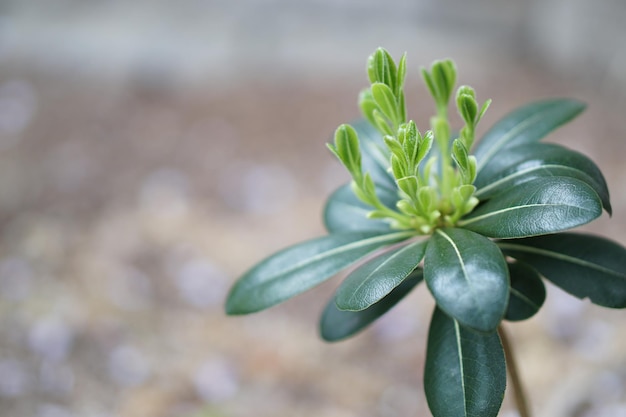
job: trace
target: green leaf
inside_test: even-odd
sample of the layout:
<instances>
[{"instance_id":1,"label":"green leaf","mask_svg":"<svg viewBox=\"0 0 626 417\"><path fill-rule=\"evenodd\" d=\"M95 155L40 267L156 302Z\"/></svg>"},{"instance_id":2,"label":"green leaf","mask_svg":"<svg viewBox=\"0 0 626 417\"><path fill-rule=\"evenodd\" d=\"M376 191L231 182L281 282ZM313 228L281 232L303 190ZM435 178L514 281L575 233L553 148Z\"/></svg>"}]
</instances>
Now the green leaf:
<instances>
[{"instance_id":1,"label":"green leaf","mask_svg":"<svg viewBox=\"0 0 626 417\"><path fill-rule=\"evenodd\" d=\"M368 308L360 311L349 311L339 310L336 305L334 296L327 304L322 315L320 323L320 333L322 338L327 341L339 341L355 334L365 328L392 308L402 299L418 284L423 280L423 270L417 269L382 299Z\"/></svg>"},{"instance_id":2,"label":"green leaf","mask_svg":"<svg viewBox=\"0 0 626 417\"><path fill-rule=\"evenodd\" d=\"M513 238L526 237L562 231L585 224L600 216L602 212L602 204L596 192L587 184L574 178L564 177L541 177L526 182L514 188L503 191L478 207L466 217L457 224L462 227L492 238Z\"/></svg>"},{"instance_id":3,"label":"green leaf","mask_svg":"<svg viewBox=\"0 0 626 417\"><path fill-rule=\"evenodd\" d=\"M467 149L461 140L455 138L452 148L453 148L452 155L453 159L457 166L461 175L461 178L464 184L471 184L474 179L472 177L474 173L472 171L473 169Z\"/></svg>"},{"instance_id":4,"label":"green leaf","mask_svg":"<svg viewBox=\"0 0 626 417\"><path fill-rule=\"evenodd\" d=\"M371 87L372 95L381 112L391 121L397 126L399 123L398 110L394 94L391 88L385 84L381 83L374 83Z\"/></svg>"},{"instance_id":5,"label":"green leaf","mask_svg":"<svg viewBox=\"0 0 626 417\"><path fill-rule=\"evenodd\" d=\"M397 76L395 92L396 96L400 97L403 90L406 73L406 53L404 53L401 58L398 65L397 72Z\"/></svg>"},{"instance_id":6,"label":"green leaf","mask_svg":"<svg viewBox=\"0 0 626 417\"><path fill-rule=\"evenodd\" d=\"M477 119L477 123L481 120L488 108L489 108L492 101L491 99L487 99L483 104L483 106L482 106Z\"/></svg>"},{"instance_id":7,"label":"green leaf","mask_svg":"<svg viewBox=\"0 0 626 417\"><path fill-rule=\"evenodd\" d=\"M400 90L397 96L397 100L398 104L397 106L398 110L398 114L399 120L397 122L402 123L406 122L407 116L406 104L404 91Z\"/></svg>"},{"instance_id":8,"label":"green leaf","mask_svg":"<svg viewBox=\"0 0 626 417\"><path fill-rule=\"evenodd\" d=\"M478 105L475 98L475 91L470 87L465 85L460 87L457 91L457 95L456 99L457 103L457 108L460 115L468 126L474 126L475 124L478 112Z\"/></svg>"},{"instance_id":9,"label":"green leaf","mask_svg":"<svg viewBox=\"0 0 626 417\"><path fill-rule=\"evenodd\" d=\"M501 249L508 255L529 265L555 284L574 296L582 299L587 297L594 303L602 306L614 308L626 308L626 249L619 244L605 238L585 234L571 233L558 234L507 241L497 242Z\"/></svg>"},{"instance_id":10,"label":"green leaf","mask_svg":"<svg viewBox=\"0 0 626 417\"><path fill-rule=\"evenodd\" d=\"M389 155L385 152L386 146L383 141L383 136L377 131L375 127L366 120L363 119L350 123L357 133L361 145L362 155L362 163L364 172L369 172L377 185L386 187L392 190L396 190L395 180L387 170L389 167Z\"/></svg>"},{"instance_id":11,"label":"green leaf","mask_svg":"<svg viewBox=\"0 0 626 417\"><path fill-rule=\"evenodd\" d=\"M419 147L423 140L422 136L420 135L414 122L410 120L409 122L402 126L406 126L405 130L406 134L404 140L402 144L404 153L411 165L418 165L417 157L419 154Z\"/></svg>"},{"instance_id":12,"label":"green leaf","mask_svg":"<svg viewBox=\"0 0 626 417\"><path fill-rule=\"evenodd\" d=\"M456 80L456 70L454 62L448 59L444 60L436 61L431 65L431 75L437 89L437 98L438 104L447 105L452 94Z\"/></svg>"},{"instance_id":13,"label":"green leaf","mask_svg":"<svg viewBox=\"0 0 626 417\"><path fill-rule=\"evenodd\" d=\"M368 58L368 75L371 83L378 82L383 83L395 90L397 80L397 71L395 63L390 54L383 48L379 48Z\"/></svg>"},{"instance_id":14,"label":"green leaf","mask_svg":"<svg viewBox=\"0 0 626 417\"><path fill-rule=\"evenodd\" d=\"M517 109L506 116L494 125L483 137L476 147L474 154L478 161L478 172L482 169L492 158L502 150L517 145L539 141L549 133L572 119L584 110L585 104L575 100L567 99L553 99L544 101L535 102Z\"/></svg>"},{"instance_id":15,"label":"green leaf","mask_svg":"<svg viewBox=\"0 0 626 417\"><path fill-rule=\"evenodd\" d=\"M506 365L503 349L498 335L495 331L487 334L472 331L463 327L455 320L447 316L440 309L435 309L430 326L424 376L424 386L429 407L434 417L496 417L502 404L506 385Z\"/></svg>"},{"instance_id":16,"label":"green leaf","mask_svg":"<svg viewBox=\"0 0 626 417\"><path fill-rule=\"evenodd\" d=\"M327 201L324 210L323 218L326 229L331 233L341 233L353 231L370 231L391 232L390 226L386 221L371 219L366 216L374 209L360 201L352 192L350 184L346 184L333 192ZM390 208L394 209L397 199L397 193L388 190L384 188L378 187L377 194L383 204Z\"/></svg>"},{"instance_id":17,"label":"green leaf","mask_svg":"<svg viewBox=\"0 0 626 417\"><path fill-rule=\"evenodd\" d=\"M382 235L378 232L351 232L353 233L334 234L300 243L276 253L258 264L242 276L231 289L226 302L226 313L231 314L247 314L265 309L295 296L319 284L378 248L410 237L411 233L401 232Z\"/></svg>"},{"instance_id":18,"label":"green leaf","mask_svg":"<svg viewBox=\"0 0 626 417\"><path fill-rule=\"evenodd\" d=\"M393 174L395 178L402 178L408 175L408 169L405 158L399 158L395 155L392 155L390 159Z\"/></svg>"},{"instance_id":19,"label":"green leaf","mask_svg":"<svg viewBox=\"0 0 626 417\"><path fill-rule=\"evenodd\" d=\"M497 158L492 159L482 170L474 183L478 189L477 196L481 199L487 199L501 191L514 187L522 183L538 177L557 176L564 176L578 179L588 184L598 193L607 212L611 214L611 208L608 188L602 173L595 163L583 154L555 144L532 143L516 146L500 153Z\"/></svg>"},{"instance_id":20,"label":"green leaf","mask_svg":"<svg viewBox=\"0 0 626 417\"><path fill-rule=\"evenodd\" d=\"M328 143L328 147L343 164L355 179L361 175L362 170L361 159L361 154L358 137L356 131L350 125L342 124L336 130L334 138L334 146Z\"/></svg>"},{"instance_id":21,"label":"green leaf","mask_svg":"<svg viewBox=\"0 0 626 417\"><path fill-rule=\"evenodd\" d=\"M384 139L385 143L389 149L392 155L393 155L402 160L406 159L405 158L405 153L404 148L399 141L394 138L391 136L385 136Z\"/></svg>"},{"instance_id":22,"label":"green leaf","mask_svg":"<svg viewBox=\"0 0 626 417\"><path fill-rule=\"evenodd\" d=\"M508 263L511 285L509 302L505 317L508 321L519 321L528 319L538 312L545 300L546 296L546 290L542 280L538 273L526 264L520 262Z\"/></svg>"},{"instance_id":23,"label":"green leaf","mask_svg":"<svg viewBox=\"0 0 626 417\"><path fill-rule=\"evenodd\" d=\"M485 237L464 229L446 228L436 230L429 242L425 255L424 268L425 280L439 307L449 315L464 325L480 331L489 332L495 330L505 312L509 294L509 281L507 265L501 252L497 245Z\"/></svg>"},{"instance_id":24,"label":"green leaf","mask_svg":"<svg viewBox=\"0 0 626 417\"><path fill-rule=\"evenodd\" d=\"M432 97L437 101L438 96L438 92L433 79L427 69L421 67L420 72L421 74L424 82Z\"/></svg>"},{"instance_id":25,"label":"green leaf","mask_svg":"<svg viewBox=\"0 0 626 417\"><path fill-rule=\"evenodd\" d=\"M366 309L383 298L402 282L416 268L423 258L428 241L419 241L380 255L362 265L348 275L339 288L336 294L336 306L341 310L358 311Z\"/></svg>"},{"instance_id":26,"label":"green leaf","mask_svg":"<svg viewBox=\"0 0 626 417\"><path fill-rule=\"evenodd\" d=\"M373 116L373 113L377 106L372 96L369 88L364 88L359 94L358 103L362 113L364 117L368 120L370 124L375 125L375 120Z\"/></svg>"},{"instance_id":27,"label":"green leaf","mask_svg":"<svg viewBox=\"0 0 626 417\"><path fill-rule=\"evenodd\" d=\"M417 164L418 164L430 153L432 146L434 138L432 131L427 131L422 138L422 140L419 145L418 153L415 159Z\"/></svg>"},{"instance_id":28,"label":"green leaf","mask_svg":"<svg viewBox=\"0 0 626 417\"><path fill-rule=\"evenodd\" d=\"M415 176L406 176L397 180L398 187L412 199L416 198L418 190L419 185L418 184L418 178Z\"/></svg>"},{"instance_id":29,"label":"green leaf","mask_svg":"<svg viewBox=\"0 0 626 417\"><path fill-rule=\"evenodd\" d=\"M388 120L378 108L378 103L377 108L372 111L372 117L374 121L374 125L382 134L387 135L393 135L394 132L390 124L394 123Z\"/></svg>"}]
</instances>

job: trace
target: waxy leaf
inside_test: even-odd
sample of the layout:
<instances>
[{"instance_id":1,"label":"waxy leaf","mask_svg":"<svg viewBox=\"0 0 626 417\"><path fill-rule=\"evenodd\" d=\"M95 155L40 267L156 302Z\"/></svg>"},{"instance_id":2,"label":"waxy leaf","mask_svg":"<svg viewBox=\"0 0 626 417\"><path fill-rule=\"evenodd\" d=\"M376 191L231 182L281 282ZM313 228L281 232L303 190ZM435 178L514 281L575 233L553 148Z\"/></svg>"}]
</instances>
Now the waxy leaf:
<instances>
[{"instance_id":1,"label":"waxy leaf","mask_svg":"<svg viewBox=\"0 0 626 417\"><path fill-rule=\"evenodd\" d=\"M538 177L561 176L576 178L591 186L601 199L604 207L610 215L611 209L608 187L602 173L595 163L582 154L555 144L532 143L516 146L499 153L497 158L492 159L479 174L474 183L478 190L475 196L482 200L487 199L500 192Z\"/></svg>"},{"instance_id":2,"label":"waxy leaf","mask_svg":"<svg viewBox=\"0 0 626 417\"><path fill-rule=\"evenodd\" d=\"M438 309L435 309L430 326L424 377L425 392L429 407L434 417L496 417L501 406L506 386L506 365L503 349L497 332L481 333L465 328Z\"/></svg>"},{"instance_id":3,"label":"waxy leaf","mask_svg":"<svg viewBox=\"0 0 626 417\"><path fill-rule=\"evenodd\" d=\"M336 306L341 310L358 311L366 309L383 298L402 282L416 268L423 258L428 241L418 241L397 249L392 250L378 256L364 264L349 274L347 278L343 281L336 294Z\"/></svg>"},{"instance_id":4,"label":"waxy leaf","mask_svg":"<svg viewBox=\"0 0 626 417\"><path fill-rule=\"evenodd\" d=\"M404 281L378 302L364 310L358 311L351 311L339 310L336 305L334 296L327 304L321 318L320 325L320 333L322 338L327 341L338 341L353 335L366 327L383 315L393 307L402 299L418 284L423 280L423 271L420 269L415 269Z\"/></svg>"},{"instance_id":5,"label":"waxy leaf","mask_svg":"<svg viewBox=\"0 0 626 417\"><path fill-rule=\"evenodd\" d=\"M626 248L610 240L596 236L574 233L561 233L557 234L515 240L497 242L501 249L508 255L529 265L555 284L571 294L582 299L587 297L594 303L602 306L614 308L626 308Z\"/></svg>"},{"instance_id":6,"label":"waxy leaf","mask_svg":"<svg viewBox=\"0 0 626 417\"><path fill-rule=\"evenodd\" d=\"M505 317L508 321L516 321L525 320L536 314L543 304L546 297L546 290L542 280L538 273L529 266L519 262L509 263L510 284L511 284L509 301Z\"/></svg>"},{"instance_id":7,"label":"waxy leaf","mask_svg":"<svg viewBox=\"0 0 626 417\"><path fill-rule=\"evenodd\" d=\"M480 331L489 332L496 329L506 310L509 294L509 283L508 270L504 257L495 243L483 236L464 229L447 228L436 230L428 243L424 263L425 280L439 307L449 315L464 325Z\"/></svg>"},{"instance_id":8,"label":"waxy leaf","mask_svg":"<svg viewBox=\"0 0 626 417\"><path fill-rule=\"evenodd\" d=\"M584 110L585 104L575 100L565 99L554 99L533 103L517 109L506 116L494 125L483 137L473 153L477 159L479 172L496 155L501 151L512 146L539 141L549 133L572 119Z\"/></svg>"},{"instance_id":9,"label":"waxy leaf","mask_svg":"<svg viewBox=\"0 0 626 417\"><path fill-rule=\"evenodd\" d=\"M351 232L353 233L335 234L307 241L285 249L262 261L238 280L229 293L225 311L229 314L247 314L270 307L314 287L371 252L381 247L410 237L411 233L401 232L381 235L380 232Z\"/></svg>"},{"instance_id":10,"label":"waxy leaf","mask_svg":"<svg viewBox=\"0 0 626 417\"><path fill-rule=\"evenodd\" d=\"M514 188L503 191L478 207L466 217L457 224L462 227L492 238L515 238L539 235L561 231L585 224L600 216L602 212L602 204L596 192L587 184L579 180L568 177L539 177L521 184Z\"/></svg>"},{"instance_id":11,"label":"waxy leaf","mask_svg":"<svg viewBox=\"0 0 626 417\"><path fill-rule=\"evenodd\" d=\"M351 189L350 184L345 184L331 194L326 203L323 216L325 227L331 233L340 233L354 231L372 231L391 232L390 226L388 222L381 220L368 218L367 215L375 209L364 203L357 198ZM393 210L398 199L397 192L389 190L383 187L377 187L376 190L381 202Z\"/></svg>"}]
</instances>

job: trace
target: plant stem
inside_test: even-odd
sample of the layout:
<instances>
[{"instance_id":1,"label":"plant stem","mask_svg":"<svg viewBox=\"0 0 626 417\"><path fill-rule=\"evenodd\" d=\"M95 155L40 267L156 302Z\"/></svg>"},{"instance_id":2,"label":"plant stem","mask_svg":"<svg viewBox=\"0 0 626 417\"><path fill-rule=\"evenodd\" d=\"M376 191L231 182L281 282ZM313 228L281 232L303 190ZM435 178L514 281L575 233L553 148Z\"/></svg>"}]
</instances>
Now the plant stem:
<instances>
[{"instance_id":1,"label":"plant stem","mask_svg":"<svg viewBox=\"0 0 626 417\"><path fill-rule=\"evenodd\" d=\"M501 340L505 355L508 370L510 377L511 386L513 390L515 400L517 408L521 417L531 417L529 405L523 388L512 348L507 334L502 325L498 326L498 332Z\"/></svg>"}]
</instances>

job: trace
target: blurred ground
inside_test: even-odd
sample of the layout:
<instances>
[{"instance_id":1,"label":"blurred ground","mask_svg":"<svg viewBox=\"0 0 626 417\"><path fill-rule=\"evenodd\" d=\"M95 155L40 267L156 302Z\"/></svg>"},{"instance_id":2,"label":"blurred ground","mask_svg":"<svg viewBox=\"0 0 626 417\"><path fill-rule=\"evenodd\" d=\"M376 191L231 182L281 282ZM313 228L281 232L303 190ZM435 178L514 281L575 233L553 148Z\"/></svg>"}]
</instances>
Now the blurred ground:
<instances>
[{"instance_id":1,"label":"blurred ground","mask_svg":"<svg viewBox=\"0 0 626 417\"><path fill-rule=\"evenodd\" d=\"M475 86L481 99L494 99L483 128L516 106L544 97L572 96L590 104L584 115L550 138L587 154L602 166L611 190L614 214L584 228L626 243L626 171L622 163L626 150L623 99L572 73L551 70L524 54L510 53L486 32L465 39L452 36L433 45L403 45L402 36L415 34L406 23L392 36L382 29L357 43L340 63L324 65L338 57L309 41L316 33L293 29L301 37L284 41L279 63L295 61L291 68L276 68L257 51L244 68L225 69L204 56L219 71L190 81L176 72L177 66L166 59L147 59L139 65L102 73L84 67L91 60L69 59L72 40L49 28L49 39L68 40L57 50L39 45L46 37L27 27L41 28L45 19L31 21L16 12L11 18L0 73L0 416L54 417L159 417L428 416L422 384L425 337L433 303L423 286L361 336L333 345L322 343L316 333L316 321L337 280L271 310L248 317L225 318L222 305L227 291L239 274L276 249L323 233L320 216L325 195L348 178L323 145L338 124L357 118L356 96L367 80L363 69L366 55L386 40L399 51L409 49L409 112L424 129L432 107L416 76L418 67L441 55L457 57L462 82ZM550 287L547 304L536 318L508 327L518 345L521 369L537 416L626 416L626 313L593 307ZM275 4L275 10L307 22L306 13ZM79 25L67 25L66 32L74 34L102 33ZM507 397L501 416L516 416ZM263 38L258 46L275 52L271 39ZM91 55L96 63L106 61L104 52ZM30 35L22 44L9 34ZM227 47L233 35L214 43ZM341 18L330 28L339 31ZM54 56L67 57L51 65Z\"/></svg>"}]
</instances>

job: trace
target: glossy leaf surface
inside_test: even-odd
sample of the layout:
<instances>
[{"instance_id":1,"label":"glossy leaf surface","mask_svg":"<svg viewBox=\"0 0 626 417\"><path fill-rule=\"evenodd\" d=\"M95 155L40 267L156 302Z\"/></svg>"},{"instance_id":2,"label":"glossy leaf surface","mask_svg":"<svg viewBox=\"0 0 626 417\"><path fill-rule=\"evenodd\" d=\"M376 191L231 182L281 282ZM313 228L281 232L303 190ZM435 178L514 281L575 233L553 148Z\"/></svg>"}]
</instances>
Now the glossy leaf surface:
<instances>
[{"instance_id":1,"label":"glossy leaf surface","mask_svg":"<svg viewBox=\"0 0 626 417\"><path fill-rule=\"evenodd\" d=\"M479 333L465 328L437 308L433 315L430 327L424 377L424 385L429 407L434 417L496 417L503 400L506 384L506 367L503 349L497 332Z\"/></svg>"},{"instance_id":2,"label":"glossy leaf surface","mask_svg":"<svg viewBox=\"0 0 626 417\"><path fill-rule=\"evenodd\" d=\"M359 311L367 308L380 300L388 294L396 287L416 268L423 258L428 241L419 241L393 250L380 255L369 261L350 273L342 283L337 292L335 301L339 310Z\"/></svg>"},{"instance_id":3,"label":"glossy leaf surface","mask_svg":"<svg viewBox=\"0 0 626 417\"><path fill-rule=\"evenodd\" d=\"M602 212L602 204L596 192L587 184L579 180L568 177L544 177L531 180L511 189L499 193L490 200L479 206L458 224L462 227L492 238L515 238L533 236L561 231L585 224L600 216Z\"/></svg>"},{"instance_id":4,"label":"glossy leaf surface","mask_svg":"<svg viewBox=\"0 0 626 417\"><path fill-rule=\"evenodd\" d=\"M496 123L481 139L473 153L477 157L479 171L501 151L513 146L528 143L536 142L540 140L552 131L575 117L584 110L585 104L575 100L567 99L553 99L529 104L515 110Z\"/></svg>"},{"instance_id":5,"label":"glossy leaf surface","mask_svg":"<svg viewBox=\"0 0 626 417\"><path fill-rule=\"evenodd\" d=\"M603 175L595 163L582 154L555 144L532 143L516 146L499 153L497 158L492 159L479 174L474 184L478 189L476 196L482 200L487 199L500 192L538 177L561 176L576 178L588 184L598 193L607 212L611 214L611 208L608 188Z\"/></svg>"},{"instance_id":6,"label":"glossy leaf surface","mask_svg":"<svg viewBox=\"0 0 626 417\"><path fill-rule=\"evenodd\" d=\"M301 243L279 252L261 262L241 277L230 291L226 305L226 313L231 314L245 314L255 312L272 306L314 287L371 252L381 247L408 238L410 234L403 232L381 235L376 232L354 232L342 234L333 234Z\"/></svg>"},{"instance_id":7,"label":"glossy leaf surface","mask_svg":"<svg viewBox=\"0 0 626 417\"><path fill-rule=\"evenodd\" d=\"M354 231L373 231L390 232L391 230L388 222L377 219L370 219L366 216L374 209L372 207L360 201L354 194L349 184L346 184L335 191L327 200L323 216L325 227L331 233L340 233ZM391 208L395 208L395 204L398 198L397 192L378 187L376 191L382 203Z\"/></svg>"},{"instance_id":8,"label":"glossy leaf surface","mask_svg":"<svg viewBox=\"0 0 626 417\"><path fill-rule=\"evenodd\" d=\"M463 325L485 332L494 331L505 313L509 295L509 284L508 269L502 253L495 243L483 236L464 229L447 228L437 230L430 239L427 247L424 264L425 280L439 307Z\"/></svg>"},{"instance_id":9,"label":"glossy leaf surface","mask_svg":"<svg viewBox=\"0 0 626 417\"><path fill-rule=\"evenodd\" d=\"M626 308L626 248L610 240L596 236L574 233L561 233L559 234L535 237L531 238L498 242L498 244L507 255L520 260L529 265L555 284L571 294L579 298L589 298L594 303L602 306L616 308Z\"/></svg>"},{"instance_id":10,"label":"glossy leaf surface","mask_svg":"<svg viewBox=\"0 0 626 417\"><path fill-rule=\"evenodd\" d=\"M378 302L361 311L351 311L339 310L336 305L334 296L327 304L322 315L320 323L320 333L322 338L327 341L338 341L354 335L368 326L392 308L412 290L417 285L423 280L423 272L420 268L411 273L404 281Z\"/></svg>"},{"instance_id":11,"label":"glossy leaf surface","mask_svg":"<svg viewBox=\"0 0 626 417\"><path fill-rule=\"evenodd\" d=\"M516 321L525 320L536 314L544 303L546 296L546 290L542 280L538 273L529 266L519 262L508 263L509 268L510 282L511 287L509 301L505 317L508 321Z\"/></svg>"}]
</instances>

